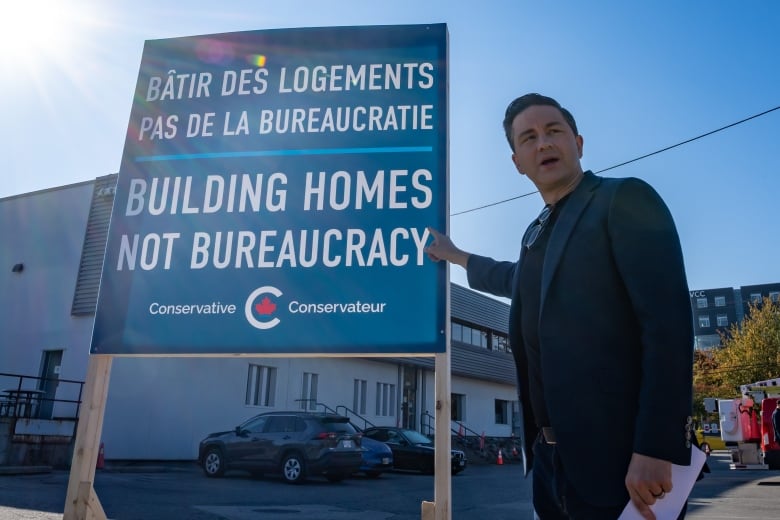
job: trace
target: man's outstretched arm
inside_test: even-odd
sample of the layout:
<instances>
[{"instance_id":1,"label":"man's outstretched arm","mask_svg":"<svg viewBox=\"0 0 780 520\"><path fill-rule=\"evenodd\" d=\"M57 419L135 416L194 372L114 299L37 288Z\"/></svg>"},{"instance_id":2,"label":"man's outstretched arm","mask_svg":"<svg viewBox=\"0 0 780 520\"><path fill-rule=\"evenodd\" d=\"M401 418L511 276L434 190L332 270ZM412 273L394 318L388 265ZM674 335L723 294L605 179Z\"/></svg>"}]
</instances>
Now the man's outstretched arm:
<instances>
[{"instance_id":1,"label":"man's outstretched arm","mask_svg":"<svg viewBox=\"0 0 780 520\"><path fill-rule=\"evenodd\" d=\"M459 265L465 269L467 268L468 260L471 254L458 248L447 235L441 233L430 227L427 229L433 238L432 242L424 249L430 259L437 262L442 260Z\"/></svg>"}]
</instances>

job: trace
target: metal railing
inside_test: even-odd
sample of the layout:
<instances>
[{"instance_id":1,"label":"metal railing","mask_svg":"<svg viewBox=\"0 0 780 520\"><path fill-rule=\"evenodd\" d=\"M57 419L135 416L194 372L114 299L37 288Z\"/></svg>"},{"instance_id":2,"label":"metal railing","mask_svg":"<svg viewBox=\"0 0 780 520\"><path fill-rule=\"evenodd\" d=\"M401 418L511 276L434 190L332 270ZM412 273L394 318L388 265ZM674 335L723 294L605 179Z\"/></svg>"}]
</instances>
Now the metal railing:
<instances>
[{"instance_id":1,"label":"metal railing","mask_svg":"<svg viewBox=\"0 0 780 520\"><path fill-rule=\"evenodd\" d=\"M76 380L37 377L20 374L0 372L0 417L14 417L52 419L77 419L79 414L84 382ZM60 384L70 385L70 391L61 391ZM61 397L66 393L69 398Z\"/></svg>"},{"instance_id":2,"label":"metal railing","mask_svg":"<svg viewBox=\"0 0 780 520\"><path fill-rule=\"evenodd\" d=\"M320 402L315 399L296 399L295 403L302 403L303 409L319 411L332 414L341 415L350 418L350 422L358 418L363 424L362 428L358 425L354 425L362 431L369 427L376 426L353 410L343 405L337 405L335 410L324 403Z\"/></svg>"},{"instance_id":3,"label":"metal railing","mask_svg":"<svg viewBox=\"0 0 780 520\"><path fill-rule=\"evenodd\" d=\"M359 414L353 410L343 405L338 405L336 408L337 413L345 416L350 418L350 421L354 423L354 419L359 419L362 423L362 427L356 424L354 425L362 431L370 427L374 427L375 425L364 417Z\"/></svg>"},{"instance_id":4,"label":"metal railing","mask_svg":"<svg viewBox=\"0 0 780 520\"><path fill-rule=\"evenodd\" d=\"M433 435L435 431L434 423L435 425L435 417L426 411L422 411L421 414L420 421L421 433L429 437Z\"/></svg>"},{"instance_id":5,"label":"metal railing","mask_svg":"<svg viewBox=\"0 0 780 520\"><path fill-rule=\"evenodd\" d=\"M302 403L303 407L302 406L301 410L306 411L319 411L325 413L336 414L336 411L325 404L317 401L316 399L296 399L295 402L298 403ZM322 410L318 410L319 407Z\"/></svg>"},{"instance_id":6,"label":"metal railing","mask_svg":"<svg viewBox=\"0 0 780 520\"><path fill-rule=\"evenodd\" d=\"M473 430L460 421L451 421L450 433L455 436L464 437L480 437L481 434ZM421 413L421 427L422 433L430 437L435 434L435 417L427 411ZM458 424L457 428L452 427L452 423Z\"/></svg>"}]
</instances>

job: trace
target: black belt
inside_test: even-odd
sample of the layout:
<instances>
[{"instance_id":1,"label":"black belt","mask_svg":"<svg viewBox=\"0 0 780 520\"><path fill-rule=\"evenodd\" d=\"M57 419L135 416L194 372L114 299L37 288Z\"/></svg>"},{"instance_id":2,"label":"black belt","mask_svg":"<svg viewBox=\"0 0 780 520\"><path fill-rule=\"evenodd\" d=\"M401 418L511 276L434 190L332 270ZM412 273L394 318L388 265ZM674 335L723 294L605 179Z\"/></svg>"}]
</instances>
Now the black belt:
<instances>
[{"instance_id":1,"label":"black belt","mask_svg":"<svg viewBox=\"0 0 780 520\"><path fill-rule=\"evenodd\" d=\"M545 443L549 445L553 445L557 443L555 433L552 427L542 427L541 430L542 438Z\"/></svg>"}]
</instances>

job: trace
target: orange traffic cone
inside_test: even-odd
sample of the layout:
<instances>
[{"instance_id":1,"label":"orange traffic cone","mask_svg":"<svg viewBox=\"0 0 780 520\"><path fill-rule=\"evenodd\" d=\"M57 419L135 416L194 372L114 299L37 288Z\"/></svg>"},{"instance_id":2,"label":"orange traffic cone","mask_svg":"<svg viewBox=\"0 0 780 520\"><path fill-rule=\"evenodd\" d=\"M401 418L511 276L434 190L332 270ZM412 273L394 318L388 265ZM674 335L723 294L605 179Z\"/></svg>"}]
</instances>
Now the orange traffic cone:
<instances>
[{"instance_id":1,"label":"orange traffic cone","mask_svg":"<svg viewBox=\"0 0 780 520\"><path fill-rule=\"evenodd\" d=\"M513 445L512 454L512 455L516 457L518 456L518 452L517 447Z\"/></svg>"},{"instance_id":2,"label":"orange traffic cone","mask_svg":"<svg viewBox=\"0 0 780 520\"><path fill-rule=\"evenodd\" d=\"M503 461L502 450L500 449L499 448L497 460L497 465L503 465L504 462Z\"/></svg>"},{"instance_id":3,"label":"orange traffic cone","mask_svg":"<svg viewBox=\"0 0 780 520\"><path fill-rule=\"evenodd\" d=\"M99 448L98 456L97 458L96 469L103 469L104 467L105 462L104 455L104 444L105 443L101 442Z\"/></svg>"}]
</instances>

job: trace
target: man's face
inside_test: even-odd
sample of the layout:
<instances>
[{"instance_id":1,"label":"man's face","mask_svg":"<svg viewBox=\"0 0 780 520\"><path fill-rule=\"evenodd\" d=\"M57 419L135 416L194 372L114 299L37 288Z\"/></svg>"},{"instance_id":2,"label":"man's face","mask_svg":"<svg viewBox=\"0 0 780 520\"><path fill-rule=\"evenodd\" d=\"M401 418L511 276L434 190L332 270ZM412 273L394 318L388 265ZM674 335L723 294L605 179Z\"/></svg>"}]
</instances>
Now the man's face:
<instances>
[{"instance_id":1,"label":"man's face","mask_svg":"<svg viewBox=\"0 0 780 520\"><path fill-rule=\"evenodd\" d=\"M533 105L516 116L512 124L514 151L512 159L518 171L522 174L527 175L540 191L543 194L568 185L582 173L580 162L582 155L583 140L581 136L575 136L573 131L564 118L562 114L556 107L545 105Z\"/></svg>"}]
</instances>

